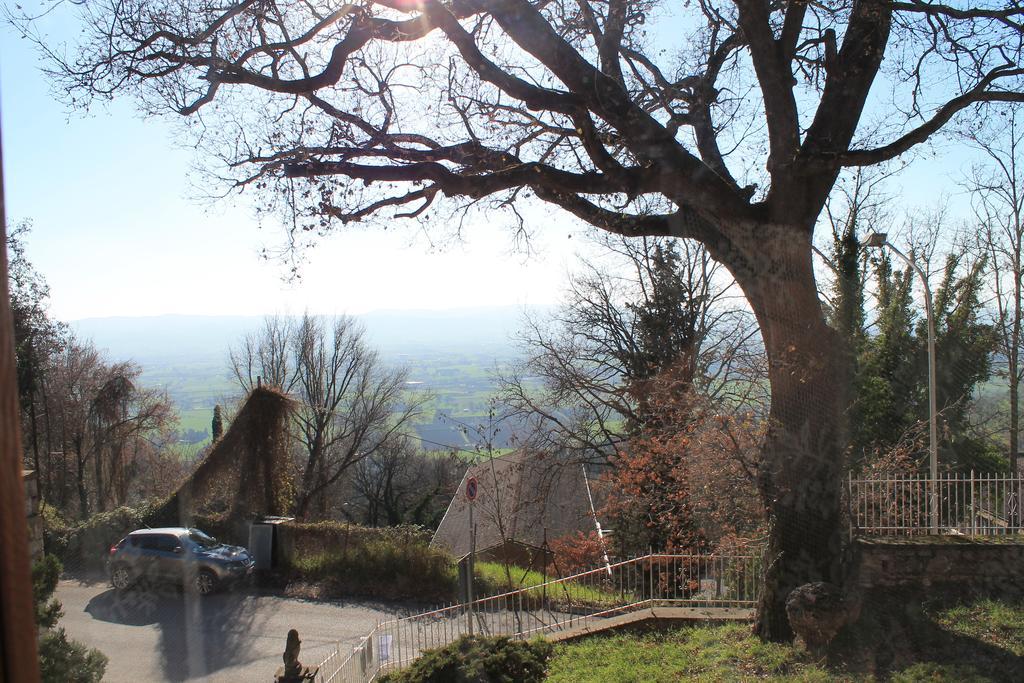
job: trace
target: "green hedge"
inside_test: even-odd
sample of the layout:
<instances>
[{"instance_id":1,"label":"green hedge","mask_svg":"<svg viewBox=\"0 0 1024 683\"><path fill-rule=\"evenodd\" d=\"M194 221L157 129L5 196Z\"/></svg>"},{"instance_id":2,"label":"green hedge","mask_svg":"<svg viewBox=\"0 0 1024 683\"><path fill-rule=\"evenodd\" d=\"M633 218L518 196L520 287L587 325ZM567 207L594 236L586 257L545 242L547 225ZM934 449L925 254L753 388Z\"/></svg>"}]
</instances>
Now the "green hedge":
<instances>
[{"instance_id":1,"label":"green hedge","mask_svg":"<svg viewBox=\"0 0 1024 683\"><path fill-rule=\"evenodd\" d=\"M153 508L149 506L131 507L123 506L110 511L95 514L76 525L53 528L47 526L44 531L46 547L60 559L68 571L93 571L102 569L110 547L130 531L145 526L145 521Z\"/></svg>"},{"instance_id":2,"label":"green hedge","mask_svg":"<svg viewBox=\"0 0 1024 683\"><path fill-rule=\"evenodd\" d=\"M307 582L319 585L323 597L337 597L354 595L393 599L414 599L428 601L454 600L457 590L457 571L453 559L445 552L431 548L424 539L413 540L396 536L391 538L375 538L371 536L358 543L351 542L342 548L291 558L288 567L290 580Z\"/></svg>"},{"instance_id":3,"label":"green hedge","mask_svg":"<svg viewBox=\"0 0 1024 683\"><path fill-rule=\"evenodd\" d=\"M351 549L361 547L374 542L393 544L412 544L425 545L429 544L432 534L429 530L422 527L410 525L391 527L369 527L335 521L322 521L318 522L287 522L278 527L285 559L309 557L329 552L347 552Z\"/></svg>"},{"instance_id":4,"label":"green hedge","mask_svg":"<svg viewBox=\"0 0 1024 683\"><path fill-rule=\"evenodd\" d=\"M428 650L409 667L401 671L388 674L381 679L382 683L539 683L544 680L554 645L541 639L529 641L518 641L503 637L464 637L447 646L432 650Z\"/></svg>"}]
</instances>

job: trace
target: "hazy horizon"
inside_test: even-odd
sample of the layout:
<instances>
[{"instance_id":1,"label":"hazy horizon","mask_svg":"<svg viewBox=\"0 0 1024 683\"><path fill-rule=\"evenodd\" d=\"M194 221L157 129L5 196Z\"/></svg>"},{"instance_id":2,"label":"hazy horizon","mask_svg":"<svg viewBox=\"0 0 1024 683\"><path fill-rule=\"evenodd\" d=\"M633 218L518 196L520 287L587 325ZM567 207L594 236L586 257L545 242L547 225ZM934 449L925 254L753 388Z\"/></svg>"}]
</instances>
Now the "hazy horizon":
<instances>
[{"instance_id":1,"label":"hazy horizon","mask_svg":"<svg viewBox=\"0 0 1024 683\"><path fill-rule=\"evenodd\" d=\"M135 360L143 363L174 358L226 358L228 349L246 335L259 329L265 315L245 315L168 314L147 316L101 316L68 321L73 331L92 342L98 348L118 360ZM365 325L367 342L387 355L434 349L458 350L475 349L505 358L514 352L514 337L526 313L544 315L552 306L495 305L490 306L458 307L438 310L422 309L382 309L352 316Z\"/></svg>"}]
</instances>

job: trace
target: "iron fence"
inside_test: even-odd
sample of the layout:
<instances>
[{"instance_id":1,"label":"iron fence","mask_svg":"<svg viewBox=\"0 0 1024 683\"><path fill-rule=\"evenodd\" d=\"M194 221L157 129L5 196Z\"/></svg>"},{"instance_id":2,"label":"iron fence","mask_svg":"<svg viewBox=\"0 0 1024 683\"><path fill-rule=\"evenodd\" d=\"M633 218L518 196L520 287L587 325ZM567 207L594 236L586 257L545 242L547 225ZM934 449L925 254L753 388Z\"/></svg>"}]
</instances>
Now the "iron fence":
<instances>
[{"instance_id":1,"label":"iron fence","mask_svg":"<svg viewBox=\"0 0 1024 683\"><path fill-rule=\"evenodd\" d=\"M946 534L976 536L1019 533L1023 531L1021 502L1024 491L1024 478L1019 474L972 473L951 473L942 475L934 480L928 477L911 475L856 479L851 476L848 480L848 492L851 534L906 536L932 534Z\"/></svg>"},{"instance_id":2,"label":"iron fence","mask_svg":"<svg viewBox=\"0 0 1024 683\"><path fill-rule=\"evenodd\" d=\"M465 635L500 635L520 639L564 632L578 628L588 628L613 617L651 607L687 607L711 611L717 608L739 608L752 612L759 597L763 564L760 555L688 555L652 554L606 565L582 573L507 592L379 624L343 661L340 650L321 662L318 683L367 683L379 674L408 666L425 650L442 647Z\"/></svg>"}]
</instances>

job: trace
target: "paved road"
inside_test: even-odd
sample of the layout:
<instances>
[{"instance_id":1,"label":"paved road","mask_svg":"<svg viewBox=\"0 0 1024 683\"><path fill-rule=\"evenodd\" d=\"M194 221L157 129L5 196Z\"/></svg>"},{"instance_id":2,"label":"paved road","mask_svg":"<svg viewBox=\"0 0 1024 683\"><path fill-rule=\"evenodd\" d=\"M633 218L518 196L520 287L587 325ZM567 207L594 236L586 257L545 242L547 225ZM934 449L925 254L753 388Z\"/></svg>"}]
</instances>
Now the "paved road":
<instances>
[{"instance_id":1,"label":"paved road","mask_svg":"<svg viewBox=\"0 0 1024 683\"><path fill-rule=\"evenodd\" d=\"M356 644L378 621L393 618L400 611L393 606L357 601L315 602L237 591L199 598L172 587L146 592L134 590L120 595L103 583L63 580L59 585L55 597L62 602L65 615L60 623L71 637L104 652L110 659L104 680L113 683L148 681L271 681L276 668L281 665L287 630L297 628L302 639L301 662L316 665L338 641L346 648Z\"/></svg>"}]
</instances>

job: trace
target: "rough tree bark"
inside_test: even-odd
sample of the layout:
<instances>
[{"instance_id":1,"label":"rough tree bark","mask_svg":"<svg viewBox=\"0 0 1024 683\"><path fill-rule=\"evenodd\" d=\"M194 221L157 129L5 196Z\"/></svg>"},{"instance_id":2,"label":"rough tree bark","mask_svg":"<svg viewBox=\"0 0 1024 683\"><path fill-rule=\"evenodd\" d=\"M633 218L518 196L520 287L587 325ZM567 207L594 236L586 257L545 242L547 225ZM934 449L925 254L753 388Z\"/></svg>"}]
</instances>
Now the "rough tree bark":
<instances>
[{"instance_id":1,"label":"rough tree bark","mask_svg":"<svg viewBox=\"0 0 1024 683\"><path fill-rule=\"evenodd\" d=\"M807 231L789 230L761 247L772 255L766 271L752 282L741 283L758 319L768 357L771 392L770 419L759 476L759 486L769 518L770 531L764 592L761 601L757 631L771 640L785 640L793 635L785 614L785 599L791 590L808 581L840 582L841 553L840 476L843 459L843 383L841 338L824 320L813 273Z\"/></svg>"}]
</instances>

